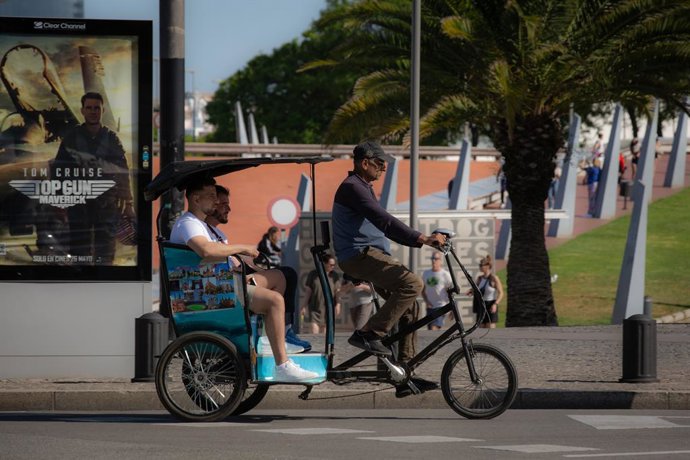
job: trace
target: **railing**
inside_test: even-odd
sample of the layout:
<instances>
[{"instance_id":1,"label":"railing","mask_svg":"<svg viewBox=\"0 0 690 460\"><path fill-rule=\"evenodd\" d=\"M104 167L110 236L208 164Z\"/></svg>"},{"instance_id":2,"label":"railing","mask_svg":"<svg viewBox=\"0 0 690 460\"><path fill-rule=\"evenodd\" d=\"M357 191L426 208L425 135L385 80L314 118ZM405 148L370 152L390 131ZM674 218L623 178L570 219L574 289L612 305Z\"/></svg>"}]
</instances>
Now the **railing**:
<instances>
[{"instance_id":1,"label":"railing","mask_svg":"<svg viewBox=\"0 0 690 460\"><path fill-rule=\"evenodd\" d=\"M185 143L185 153L194 156L240 156L244 154L249 154L265 156L313 156L326 155L336 157L348 157L352 155L353 145L329 145L307 144L249 144L227 143ZM460 154L460 147L434 146L419 146L419 157L437 157L456 156ZM411 149L396 145L382 146L386 152L399 157L409 158ZM472 157L491 157L497 159L502 155L494 149L472 147ZM158 153L160 149L159 143L154 143L154 153Z\"/></svg>"}]
</instances>

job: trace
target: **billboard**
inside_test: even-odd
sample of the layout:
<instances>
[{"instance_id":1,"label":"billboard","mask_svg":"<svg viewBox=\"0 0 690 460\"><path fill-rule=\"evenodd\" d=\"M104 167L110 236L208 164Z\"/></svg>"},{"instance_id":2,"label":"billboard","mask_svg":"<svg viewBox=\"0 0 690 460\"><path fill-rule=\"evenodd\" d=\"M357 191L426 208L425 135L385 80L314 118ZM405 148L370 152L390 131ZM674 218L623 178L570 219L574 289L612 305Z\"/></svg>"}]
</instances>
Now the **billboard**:
<instances>
[{"instance_id":1,"label":"billboard","mask_svg":"<svg viewBox=\"0 0 690 460\"><path fill-rule=\"evenodd\" d=\"M143 188L151 181L152 45L152 23L148 21L121 21L25 18L0 18L0 280L142 281L151 280L151 205L143 200Z\"/></svg>"}]
</instances>

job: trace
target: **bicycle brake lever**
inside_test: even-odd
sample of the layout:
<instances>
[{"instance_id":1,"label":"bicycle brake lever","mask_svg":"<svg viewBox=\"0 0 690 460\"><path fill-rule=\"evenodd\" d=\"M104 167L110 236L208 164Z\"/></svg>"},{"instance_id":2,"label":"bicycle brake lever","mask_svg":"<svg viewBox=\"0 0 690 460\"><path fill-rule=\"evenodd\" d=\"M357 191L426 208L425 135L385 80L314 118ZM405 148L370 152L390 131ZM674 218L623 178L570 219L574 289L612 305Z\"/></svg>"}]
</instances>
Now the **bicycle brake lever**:
<instances>
[{"instance_id":1,"label":"bicycle brake lever","mask_svg":"<svg viewBox=\"0 0 690 460\"><path fill-rule=\"evenodd\" d=\"M444 235L447 239L453 238L456 234L455 232L449 229L442 228L438 228L433 231L432 234L440 234Z\"/></svg>"},{"instance_id":2,"label":"bicycle brake lever","mask_svg":"<svg viewBox=\"0 0 690 460\"><path fill-rule=\"evenodd\" d=\"M445 235L446 239L445 243L439 246L438 249L440 251L446 256L450 250L452 245L451 239L457 234L451 230L443 228L433 230L432 234L438 234Z\"/></svg>"}]
</instances>

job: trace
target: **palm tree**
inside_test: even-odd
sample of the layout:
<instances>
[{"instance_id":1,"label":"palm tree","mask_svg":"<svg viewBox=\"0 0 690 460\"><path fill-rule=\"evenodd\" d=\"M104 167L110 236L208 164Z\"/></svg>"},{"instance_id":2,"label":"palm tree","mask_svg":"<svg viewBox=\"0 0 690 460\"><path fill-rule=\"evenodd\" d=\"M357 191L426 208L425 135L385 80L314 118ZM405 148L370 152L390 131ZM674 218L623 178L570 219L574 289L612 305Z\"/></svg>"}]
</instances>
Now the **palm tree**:
<instances>
[{"instance_id":1,"label":"palm tree","mask_svg":"<svg viewBox=\"0 0 690 460\"><path fill-rule=\"evenodd\" d=\"M421 137L440 132L456 133L465 121L482 125L505 160L504 168L512 204L512 230L511 253L507 268L508 294L507 326L557 326L544 233L544 205L557 153L564 145L564 121L572 104L579 107L618 101L629 107L643 107L654 97L687 111L682 99L690 90L690 2L683 0L424 0L422 4L421 85ZM343 65L359 69L364 76L357 81L350 99L337 110L329 127L329 141L337 142L340 136L357 136L388 141L403 141L409 130L410 0L362 0L343 10L322 18L320 24L338 22L350 29L350 38L324 60L310 66Z\"/></svg>"}]
</instances>

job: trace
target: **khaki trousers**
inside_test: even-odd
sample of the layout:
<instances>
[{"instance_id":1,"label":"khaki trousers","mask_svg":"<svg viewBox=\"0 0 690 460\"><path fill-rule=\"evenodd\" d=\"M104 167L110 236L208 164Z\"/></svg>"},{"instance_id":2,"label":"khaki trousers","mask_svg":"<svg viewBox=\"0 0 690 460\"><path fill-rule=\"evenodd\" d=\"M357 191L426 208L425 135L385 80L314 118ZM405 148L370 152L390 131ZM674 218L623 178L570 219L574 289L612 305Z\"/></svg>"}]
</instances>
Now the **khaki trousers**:
<instances>
[{"instance_id":1,"label":"khaki trousers","mask_svg":"<svg viewBox=\"0 0 690 460\"><path fill-rule=\"evenodd\" d=\"M346 273L352 277L372 282L378 293L386 300L382 307L369 319L364 328L372 331L381 336L385 335L397 324L402 328L416 321L419 309L416 300L423 290L424 285L422 279L392 257L373 247L370 247L358 255L339 263L340 268ZM404 362L412 358L415 354L416 332L407 335L399 341L399 353L398 360Z\"/></svg>"}]
</instances>

